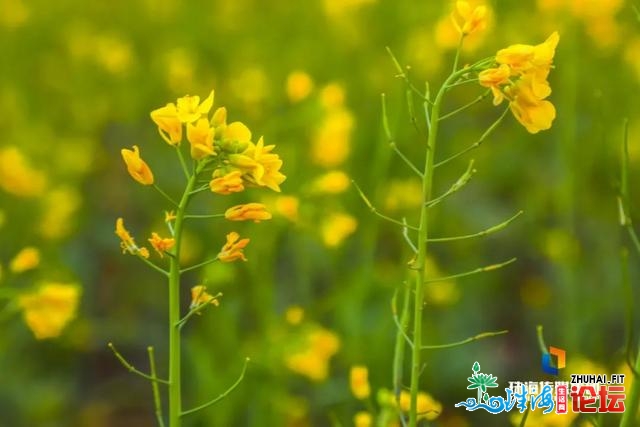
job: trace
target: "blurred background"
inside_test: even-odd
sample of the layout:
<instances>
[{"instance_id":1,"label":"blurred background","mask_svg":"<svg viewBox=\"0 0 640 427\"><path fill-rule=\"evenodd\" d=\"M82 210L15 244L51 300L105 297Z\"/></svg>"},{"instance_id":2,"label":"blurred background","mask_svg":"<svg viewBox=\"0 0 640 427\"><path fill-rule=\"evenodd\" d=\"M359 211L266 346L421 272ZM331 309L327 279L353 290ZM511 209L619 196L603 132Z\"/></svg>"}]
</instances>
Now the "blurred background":
<instances>
[{"instance_id":1,"label":"blurred background","mask_svg":"<svg viewBox=\"0 0 640 427\"><path fill-rule=\"evenodd\" d=\"M226 105L230 121L239 120L275 147L284 162L282 194L251 190L236 196L201 195L194 206L202 212L219 212L236 203L262 200L274 213L273 221L235 225L215 220L190 223L186 231L186 262L195 262L216 255L232 228L251 238L246 263L216 264L184 277L184 308L188 307L190 286L204 282L210 291L225 293L220 307L194 319L184 331L184 402L188 408L218 395L236 379L247 356L253 360L241 385L224 401L185 420L185 426L353 426L352 416L365 407L350 394L348 376L351 365L367 365L373 391L390 388L395 328L389 303L394 292L407 278L410 257L399 228L372 215L349 182L355 180L381 212L414 222L420 201L420 182L390 149L382 129L380 94L386 93L391 130L401 150L421 165L426 142L409 121L404 87L384 47L391 48L417 87L439 86L451 68L457 35L449 17L454 3L400 0L214 1L141 0L104 2L0 0L0 268L0 427L65 426L154 426L152 396L148 382L124 370L106 346L111 340L136 367L147 371L146 346L155 345L161 376L166 366L167 285L135 258L122 255L113 225L120 215L140 242L162 226L166 201L157 193L130 180L119 149L138 145L163 189L174 195L182 188L179 166L148 113L186 94L205 96L215 88L215 106ZM640 165L640 106L637 101L640 75L640 23L630 3L619 0L546 0L514 2L490 1L491 25L466 43L460 61L471 63L513 43L539 44L556 29L561 38L550 77L557 117L551 130L530 136L510 115L480 148L436 171L435 194L444 192L474 158L478 172L467 186L433 210L433 236L471 234L503 221L521 209L525 213L505 230L485 238L431 245L431 275L448 275L517 257L519 261L501 270L434 284L428 288L424 339L432 345L460 340L485 331L509 330L508 334L456 348L427 353L421 388L442 404L443 411L431 426L511 425L510 414L467 413L453 405L469 397L466 379L475 360L505 388L508 380L554 380L542 374L535 327L543 324L547 343L567 350L567 373L625 372L626 327L625 304L633 300L623 288L620 252L629 243L619 224L617 202L623 118L629 118L632 206L638 208ZM81 294L76 315L58 336L41 340L27 327L23 296L51 284L73 285ZM472 144L502 112L488 100L443 123L437 154L443 158ZM485 89L471 85L452 92L444 106L447 111L478 97ZM637 285L640 261L634 252L630 253L631 282ZM544 418L530 425L547 425Z\"/></svg>"}]
</instances>

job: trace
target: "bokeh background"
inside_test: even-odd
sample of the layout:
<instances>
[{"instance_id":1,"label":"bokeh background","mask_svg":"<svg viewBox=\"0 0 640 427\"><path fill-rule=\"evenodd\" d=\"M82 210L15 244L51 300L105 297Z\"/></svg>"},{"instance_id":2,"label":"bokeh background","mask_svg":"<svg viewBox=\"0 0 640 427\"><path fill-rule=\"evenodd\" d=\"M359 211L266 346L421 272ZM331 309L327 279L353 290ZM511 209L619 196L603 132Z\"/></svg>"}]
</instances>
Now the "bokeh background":
<instances>
[{"instance_id":1,"label":"bokeh background","mask_svg":"<svg viewBox=\"0 0 640 427\"><path fill-rule=\"evenodd\" d=\"M157 193L130 180L120 156L120 148L138 144L164 190L177 193L182 185L176 160L149 117L150 111L189 93L205 96L215 88L216 106L226 105L231 120L241 120L276 149L284 161L282 193L249 192L227 198L205 193L194 206L205 211L222 211L233 203L261 200L275 213L272 221L233 227L251 238L247 263L216 264L184 278L184 308L189 304L188 288L198 282L224 294L221 306L197 318L186 328L184 352L185 400L187 407L217 395L236 379L247 356L253 359L242 385L223 402L185 420L185 426L348 426L362 406L349 392L348 371L353 364L367 365L373 390L391 387L392 344L396 333L389 301L406 277L410 256L398 227L372 215L349 182L353 178L382 212L414 221L420 199L420 183L389 148L382 129L380 94L386 93L391 131L404 153L420 164L426 143L409 121L404 87L384 47L390 46L418 88L428 81L436 88L450 69L457 36L449 18L452 2L399 0L211 1L144 0L103 2L0 0L0 267L0 427L63 426L154 426L150 385L124 370L106 347L111 340L136 367L147 370L146 346L155 345L161 374L166 363L166 284L133 257L122 255L114 231L115 218L122 216L139 240L161 227L166 203ZM630 122L632 209L640 193L640 106L637 101L640 75L640 23L630 3L619 0L540 0L519 2L491 1L491 25L466 43L461 60L470 63L512 43L540 44L555 29L561 36L550 78L557 117L551 130L531 136L510 116L480 148L436 171L436 194L445 191L474 157L477 173L469 185L434 210L433 235L443 236L476 233L524 209L524 215L505 230L485 238L431 246L431 273L446 275L518 257L517 263L497 271L432 285L427 292L425 340L431 344L460 340L481 332L508 329L510 333L457 348L427 353L421 388L444 406L433 426L511 425L509 415L468 414L452 405L469 396L466 379L475 360L501 381L550 379L541 372L535 326L544 325L547 343L567 350L567 373L624 371L627 326L625 304L636 299L622 287L620 253L628 243L618 221L619 164L624 117ZM17 296L48 283L76 283L82 290L77 315L57 338L37 340L24 322ZM501 113L488 100L445 122L440 133L439 153L443 158L471 144ZM195 261L217 254L231 225L213 220L188 224L186 261ZM451 94L445 108L454 108L478 96L484 89L467 85ZM17 253L28 247L36 247L40 259L24 271L10 266ZM631 279L637 285L640 259L630 253ZM548 425L541 418L530 425Z\"/></svg>"}]
</instances>

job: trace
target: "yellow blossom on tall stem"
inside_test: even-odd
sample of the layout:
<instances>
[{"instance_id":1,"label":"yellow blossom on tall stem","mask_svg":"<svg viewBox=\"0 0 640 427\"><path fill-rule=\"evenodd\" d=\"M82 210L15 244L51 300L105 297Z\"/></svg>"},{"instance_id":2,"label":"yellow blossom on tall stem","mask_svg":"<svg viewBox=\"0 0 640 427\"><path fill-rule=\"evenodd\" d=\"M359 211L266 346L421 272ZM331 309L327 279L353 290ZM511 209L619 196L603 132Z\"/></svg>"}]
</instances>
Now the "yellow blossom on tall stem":
<instances>
[{"instance_id":1,"label":"yellow blossom on tall stem","mask_svg":"<svg viewBox=\"0 0 640 427\"><path fill-rule=\"evenodd\" d=\"M272 215L266 209L266 205L259 203L249 203L247 204L237 205L230 208L225 212L225 218L232 221L241 221L252 220L257 223L263 220L268 220L272 218Z\"/></svg>"},{"instance_id":2,"label":"yellow blossom on tall stem","mask_svg":"<svg viewBox=\"0 0 640 427\"><path fill-rule=\"evenodd\" d=\"M152 172L146 162L141 159L138 146L134 145L133 150L123 149L121 151L122 156L130 175L138 182L144 185L152 185L154 182L154 177Z\"/></svg>"},{"instance_id":3,"label":"yellow blossom on tall stem","mask_svg":"<svg viewBox=\"0 0 640 427\"><path fill-rule=\"evenodd\" d=\"M128 252L134 255L139 255L145 258L149 258L149 251L145 248L139 248L136 244L133 238L128 231L124 226L123 218L118 218L116 221L116 226L115 233L121 240L121 247L124 253Z\"/></svg>"},{"instance_id":4,"label":"yellow blossom on tall stem","mask_svg":"<svg viewBox=\"0 0 640 427\"><path fill-rule=\"evenodd\" d=\"M196 285L191 288L191 294L192 298L191 302L190 307L193 308L197 307L203 304L211 304L215 306L219 306L219 300L215 297L210 294L206 291L206 287L202 285Z\"/></svg>"},{"instance_id":5,"label":"yellow blossom on tall stem","mask_svg":"<svg viewBox=\"0 0 640 427\"><path fill-rule=\"evenodd\" d=\"M242 174L239 170L235 170L228 173L223 176L216 176L218 171L213 172L213 178L210 182L210 188L212 192L223 195L228 195L234 193L243 191L244 187L242 178Z\"/></svg>"},{"instance_id":6,"label":"yellow blossom on tall stem","mask_svg":"<svg viewBox=\"0 0 640 427\"><path fill-rule=\"evenodd\" d=\"M243 178L249 182L257 186L265 186L276 192L280 192L280 184L287 178L279 171L283 163L277 154L271 153L276 145L269 145L265 146L262 136L256 144L250 143L247 149L241 154L233 154L229 156L229 161L231 165L238 168L244 172Z\"/></svg>"},{"instance_id":7,"label":"yellow blossom on tall stem","mask_svg":"<svg viewBox=\"0 0 640 427\"><path fill-rule=\"evenodd\" d=\"M456 2L454 13L451 15L454 25L463 37L482 30L486 27L486 20L487 10L486 6L482 5L472 8L467 1L460 0Z\"/></svg>"},{"instance_id":8,"label":"yellow blossom on tall stem","mask_svg":"<svg viewBox=\"0 0 640 427\"><path fill-rule=\"evenodd\" d=\"M160 237L157 233L153 232L151 238L148 239L151 245L162 258L165 252L168 252L175 244L175 238L164 238Z\"/></svg>"},{"instance_id":9,"label":"yellow blossom on tall stem","mask_svg":"<svg viewBox=\"0 0 640 427\"><path fill-rule=\"evenodd\" d=\"M177 109L175 103L169 103L164 107L162 107L151 112L151 117L158 127L159 132L161 136L169 145L176 146L180 145L182 138L182 123L178 117Z\"/></svg>"},{"instance_id":10,"label":"yellow blossom on tall stem","mask_svg":"<svg viewBox=\"0 0 640 427\"><path fill-rule=\"evenodd\" d=\"M227 242L223 247L217 257L220 261L225 262L232 262L238 260L247 261L247 260L242 250L247 246L250 241L251 240L247 238L241 239L237 232L232 232L226 235Z\"/></svg>"},{"instance_id":11,"label":"yellow blossom on tall stem","mask_svg":"<svg viewBox=\"0 0 640 427\"><path fill-rule=\"evenodd\" d=\"M197 120L196 125L190 124L192 123L187 124L187 138L191 146L190 152L192 159L199 160L205 157L214 155L215 154L213 146L214 132L214 128L209 127L209 121L205 118L201 118Z\"/></svg>"},{"instance_id":12,"label":"yellow blossom on tall stem","mask_svg":"<svg viewBox=\"0 0 640 427\"><path fill-rule=\"evenodd\" d=\"M212 90L207 98L200 104L200 96L185 96L177 100L177 118L183 123L190 123L194 122L204 115L208 114L213 105L214 99L214 91Z\"/></svg>"},{"instance_id":13,"label":"yellow blossom on tall stem","mask_svg":"<svg viewBox=\"0 0 640 427\"><path fill-rule=\"evenodd\" d=\"M185 96L152 112L151 117L156 124L163 139L173 147L186 182L181 196L177 197L156 185L150 167L141 159L137 145L131 150L121 150L130 175L137 181L154 187L170 205L171 210L165 209L164 221L171 237L163 237L154 231L148 241L160 256L169 255L168 265L158 265L149 259L149 250L138 246L124 226L123 218L117 218L115 234L120 238L123 252L138 255L145 264L168 279L168 379L164 380L157 377L154 370L153 349L149 350L151 370L150 376L137 372L151 381L157 418L161 426L163 417L158 382L167 385L168 426L181 427L182 416L199 411L218 400L189 409L183 409L182 396L181 329L193 316L210 304L217 305L219 295L210 295L202 284L191 288L191 306L185 315L181 306L183 300L182 275L187 271L198 269L217 261L226 262L247 260L243 252L249 242L248 238L241 239L238 233L232 232L226 236L226 243L215 257L185 267L185 236L183 232L186 221L226 217L233 221L252 220L256 222L269 219L271 215L262 203L251 203L230 207L224 214L214 213L193 214L189 212L189 204L197 194L210 190L216 194L229 194L243 191L245 184L268 187L277 191L285 176L279 172L282 162L272 151L273 146L265 147L261 139L257 145L251 141L251 130L238 120L227 125L227 109L219 106L209 118L214 99L212 90L208 97L201 102L199 96ZM186 162L181 144L184 125L189 143L192 167ZM224 393L229 394L241 381L247 366L246 362L239 379ZM110 345L116 356L127 368L131 365ZM244 155L235 162L234 155ZM204 184L210 175L209 185Z\"/></svg>"}]
</instances>

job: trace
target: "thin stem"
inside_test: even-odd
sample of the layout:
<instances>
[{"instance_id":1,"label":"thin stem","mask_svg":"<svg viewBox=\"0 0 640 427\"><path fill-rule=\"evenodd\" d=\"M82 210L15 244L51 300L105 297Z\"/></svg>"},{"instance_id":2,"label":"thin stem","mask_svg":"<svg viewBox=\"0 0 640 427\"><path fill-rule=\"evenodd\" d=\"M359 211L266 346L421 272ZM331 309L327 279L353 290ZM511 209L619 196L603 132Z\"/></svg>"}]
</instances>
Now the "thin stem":
<instances>
[{"instance_id":1,"label":"thin stem","mask_svg":"<svg viewBox=\"0 0 640 427\"><path fill-rule=\"evenodd\" d=\"M416 227L406 224L406 222L402 222L393 218L387 216L381 213L374 207L366 196L356 182L352 180L352 183L358 192L362 199L370 210L373 213L383 219L401 226L407 228L418 231Z\"/></svg>"},{"instance_id":2,"label":"thin stem","mask_svg":"<svg viewBox=\"0 0 640 427\"><path fill-rule=\"evenodd\" d=\"M628 427L637 426L637 415L640 404L640 377L635 373L634 376L628 396L626 408L625 412L624 412L620 423L620 427ZM636 358L634 369L635 372L640 372L640 348Z\"/></svg>"},{"instance_id":3,"label":"thin stem","mask_svg":"<svg viewBox=\"0 0 640 427\"><path fill-rule=\"evenodd\" d=\"M430 208L436 205L447 197L458 191L468 183L472 176L476 171L473 167L474 160L471 160L466 171L462 175L445 193L438 197L433 199L426 203L426 207Z\"/></svg>"},{"instance_id":4,"label":"thin stem","mask_svg":"<svg viewBox=\"0 0 640 427\"><path fill-rule=\"evenodd\" d=\"M390 142L389 144L390 146L393 150L418 176L422 178L423 177L423 173L399 150L396 143L394 142Z\"/></svg>"},{"instance_id":5,"label":"thin stem","mask_svg":"<svg viewBox=\"0 0 640 427\"><path fill-rule=\"evenodd\" d=\"M451 343L438 345L428 345L422 346L422 350L431 350L444 349L456 347L460 346L476 341L487 338L501 335L505 334L509 332L508 330L502 330L495 332L487 332L481 333L463 340Z\"/></svg>"},{"instance_id":6,"label":"thin stem","mask_svg":"<svg viewBox=\"0 0 640 427\"><path fill-rule=\"evenodd\" d=\"M546 345L543 334L543 326L541 325L537 325L536 330L537 339L539 347L540 350L542 354L545 354L549 353L549 352Z\"/></svg>"},{"instance_id":7,"label":"thin stem","mask_svg":"<svg viewBox=\"0 0 640 427\"><path fill-rule=\"evenodd\" d=\"M178 203L176 202L165 192L156 184L154 182L153 186L159 193L175 206L178 206Z\"/></svg>"},{"instance_id":8,"label":"thin stem","mask_svg":"<svg viewBox=\"0 0 640 427\"><path fill-rule=\"evenodd\" d=\"M158 384L154 381L152 384L152 389L154 401L155 414L159 427L163 427L165 426L163 418L162 407ZM150 372L152 377L157 378L154 350L152 346L147 346L150 368Z\"/></svg>"},{"instance_id":9,"label":"thin stem","mask_svg":"<svg viewBox=\"0 0 640 427\"><path fill-rule=\"evenodd\" d=\"M111 349L115 356L120 362L128 371L140 376L152 382L157 382L170 385L170 382L156 377L157 376L147 374L137 369L122 356L116 349L113 343L108 343L108 347Z\"/></svg>"},{"instance_id":10,"label":"thin stem","mask_svg":"<svg viewBox=\"0 0 640 427\"><path fill-rule=\"evenodd\" d=\"M194 315L198 314L208 306L210 305L224 294L218 293L209 300L198 305L190 310L178 323L179 327L182 328L190 318Z\"/></svg>"},{"instance_id":11,"label":"thin stem","mask_svg":"<svg viewBox=\"0 0 640 427\"><path fill-rule=\"evenodd\" d=\"M497 270L515 262L518 259L514 257L502 263L492 264L488 266L482 267L469 271L452 275L442 277L427 279L425 283L439 282L454 279L465 277L485 272Z\"/></svg>"},{"instance_id":12,"label":"thin stem","mask_svg":"<svg viewBox=\"0 0 640 427\"><path fill-rule=\"evenodd\" d=\"M165 276L169 276L169 272L168 272L147 259L138 253L138 258L144 262L146 264L153 269L157 271Z\"/></svg>"},{"instance_id":13,"label":"thin stem","mask_svg":"<svg viewBox=\"0 0 640 427\"><path fill-rule=\"evenodd\" d=\"M243 368L240 375L236 381L224 392L217 397L208 402L191 409L185 411L181 413L181 416L185 416L199 411L208 407L214 404L223 399L233 391L241 383L244 378L247 367L250 360L249 358L246 358Z\"/></svg>"},{"instance_id":14,"label":"thin stem","mask_svg":"<svg viewBox=\"0 0 640 427\"><path fill-rule=\"evenodd\" d=\"M219 260L219 259L216 255L216 258L213 258L208 260L191 266L181 269L180 272L181 274L210 264Z\"/></svg>"},{"instance_id":15,"label":"thin stem","mask_svg":"<svg viewBox=\"0 0 640 427\"><path fill-rule=\"evenodd\" d=\"M410 301L410 292L405 290L401 317L399 320L396 305L397 293L397 289L391 302L392 316L397 328L397 332L402 336L408 345L413 349L414 345L411 339L406 332L408 328ZM394 391L397 399L399 399L399 394L401 390L402 382L398 382L394 381ZM404 349L404 344L401 349L396 348L396 350L400 350L402 354L398 358L403 359ZM398 373L400 379L402 372L401 365L396 372L395 368L394 373ZM397 351L394 355L394 366L396 366L396 357ZM397 338L398 340L398 334L396 337L396 346L398 345Z\"/></svg>"},{"instance_id":16,"label":"thin stem","mask_svg":"<svg viewBox=\"0 0 640 427\"><path fill-rule=\"evenodd\" d=\"M470 146L463 150L435 164L434 167L438 167L443 165L465 154L470 151L479 147L484 141L497 127L507 114L509 107L507 107L499 117L482 135L479 139Z\"/></svg>"},{"instance_id":17,"label":"thin stem","mask_svg":"<svg viewBox=\"0 0 640 427\"><path fill-rule=\"evenodd\" d=\"M471 78L467 79L461 80L460 81L453 83L448 86L447 85L447 90L449 90L458 86L464 85L470 83L476 82L480 79L476 78Z\"/></svg>"},{"instance_id":18,"label":"thin stem","mask_svg":"<svg viewBox=\"0 0 640 427\"><path fill-rule=\"evenodd\" d=\"M191 195L197 194L201 192L209 189L210 187L208 183L190 192L190 196Z\"/></svg>"},{"instance_id":19,"label":"thin stem","mask_svg":"<svg viewBox=\"0 0 640 427\"><path fill-rule=\"evenodd\" d=\"M527 407L521 420L519 424L519 427L525 427L526 422L530 411L530 407Z\"/></svg>"},{"instance_id":20,"label":"thin stem","mask_svg":"<svg viewBox=\"0 0 640 427\"><path fill-rule=\"evenodd\" d=\"M428 97L423 94L412 84L403 68L389 47L386 47L386 49L391 58L393 63L395 66L398 73L397 77L402 78L407 86L417 95L423 100L431 104L432 104Z\"/></svg>"},{"instance_id":21,"label":"thin stem","mask_svg":"<svg viewBox=\"0 0 640 427\"><path fill-rule=\"evenodd\" d=\"M188 181L189 181L191 177L191 173L189 171L182 152L179 145L176 145L175 147L178 154L179 160L184 174Z\"/></svg>"},{"instance_id":22,"label":"thin stem","mask_svg":"<svg viewBox=\"0 0 640 427\"><path fill-rule=\"evenodd\" d=\"M201 219L220 218L224 218L226 214L205 214L199 215L197 214L193 215L189 214L191 215L184 215L184 219Z\"/></svg>"},{"instance_id":23,"label":"thin stem","mask_svg":"<svg viewBox=\"0 0 640 427\"><path fill-rule=\"evenodd\" d=\"M460 54L462 46L464 39L464 34L461 34L458 43L457 47L453 64L452 73L454 73L457 71Z\"/></svg>"},{"instance_id":24,"label":"thin stem","mask_svg":"<svg viewBox=\"0 0 640 427\"><path fill-rule=\"evenodd\" d=\"M409 233L409 229L405 226L403 229L403 235L405 239L405 240L410 247L414 254L415 254L419 251L415 245L411 239L408 233ZM403 224L407 225L406 217L402 219Z\"/></svg>"},{"instance_id":25,"label":"thin stem","mask_svg":"<svg viewBox=\"0 0 640 427\"><path fill-rule=\"evenodd\" d=\"M459 236L439 238L429 238L428 241L431 242L445 242L454 241L486 236L494 233L500 231L508 226L512 222L524 213L523 212L522 209L510 218L506 220L501 223L476 233Z\"/></svg>"},{"instance_id":26,"label":"thin stem","mask_svg":"<svg viewBox=\"0 0 640 427\"><path fill-rule=\"evenodd\" d=\"M446 114L441 116L439 120L444 120L454 115L459 113L468 108L478 103L483 101L491 92L492 91L488 90L487 91L477 97L477 98L470 102Z\"/></svg>"}]
</instances>

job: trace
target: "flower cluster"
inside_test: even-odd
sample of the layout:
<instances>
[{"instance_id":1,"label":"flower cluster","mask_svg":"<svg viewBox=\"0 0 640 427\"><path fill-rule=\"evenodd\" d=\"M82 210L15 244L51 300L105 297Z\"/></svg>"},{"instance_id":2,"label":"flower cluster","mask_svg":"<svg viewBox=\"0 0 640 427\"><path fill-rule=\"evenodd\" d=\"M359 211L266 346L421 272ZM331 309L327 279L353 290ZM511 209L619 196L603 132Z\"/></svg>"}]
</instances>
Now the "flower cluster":
<instances>
[{"instance_id":1,"label":"flower cluster","mask_svg":"<svg viewBox=\"0 0 640 427\"><path fill-rule=\"evenodd\" d=\"M487 24L487 7L484 5L473 7L466 1L460 0L456 2L454 13L451 14L451 18L455 27L463 38L475 32L483 30Z\"/></svg>"},{"instance_id":2,"label":"flower cluster","mask_svg":"<svg viewBox=\"0 0 640 427\"><path fill-rule=\"evenodd\" d=\"M190 145L190 155L195 161L216 159L210 186L211 191L218 194L226 195L244 190L244 185L267 187L275 191L281 191L279 186L286 178L280 171L282 161L277 154L273 153L274 145L265 145L262 136L257 143L252 142L252 134L246 125L238 121L227 124L227 111L225 107L219 107L208 117L214 103L214 90L201 102L199 96L186 96L151 112L151 117L158 127L161 136L171 146L180 146L184 133ZM182 131L185 126L186 132Z\"/></svg>"},{"instance_id":3,"label":"flower cluster","mask_svg":"<svg viewBox=\"0 0 640 427\"><path fill-rule=\"evenodd\" d=\"M181 145L184 134L190 146L190 155L194 162L193 172L196 178L201 179L200 174L211 173L208 187L214 194L227 195L244 191L246 187L265 187L279 193L281 184L286 178L280 171L283 162L277 154L273 153L274 145L265 145L262 136L255 144L252 140L252 134L246 125L238 121L227 123L227 111L225 107L219 107L209 116L214 104L214 91L211 91L207 98L201 101L199 96L185 96L151 112L151 118L157 126L162 139L177 150L182 161ZM133 146L132 150L122 148L121 153L128 172L134 180L143 185L153 185L166 196L156 185L151 167L141 158L139 146ZM230 207L222 216L231 221L250 221L258 222L272 218L265 205L260 203L248 203ZM243 251L250 239L241 239L238 233L232 232L227 235L227 242L216 258L221 262L246 261ZM165 238L153 231L148 241L162 259L176 244L174 229L176 214L172 211L164 216L171 235ZM140 256L145 259L149 258L149 249L137 245L124 226L122 217L117 219L115 232L120 238L123 252Z\"/></svg>"},{"instance_id":4,"label":"flower cluster","mask_svg":"<svg viewBox=\"0 0 640 427\"><path fill-rule=\"evenodd\" d=\"M536 133L550 128L556 114L555 108L552 103L545 99L551 94L551 89L547 80L559 38L558 32L553 32L544 43L534 45L517 44L498 51L495 58L498 67L486 69L479 74L479 83L483 86L490 88L493 94L493 105L499 105L504 99L508 100L511 111L518 121L531 133Z\"/></svg>"}]
</instances>

